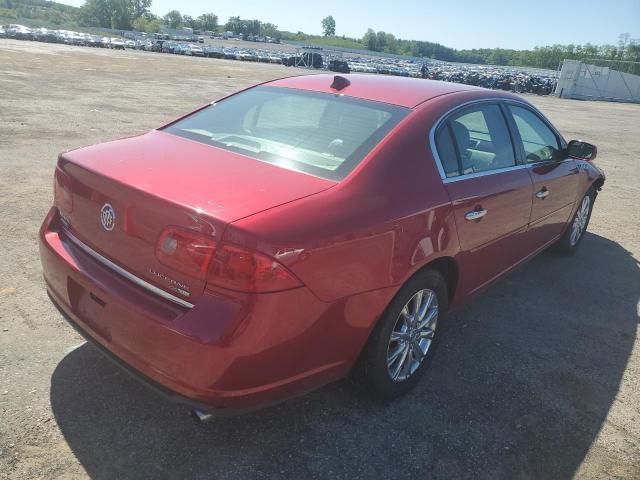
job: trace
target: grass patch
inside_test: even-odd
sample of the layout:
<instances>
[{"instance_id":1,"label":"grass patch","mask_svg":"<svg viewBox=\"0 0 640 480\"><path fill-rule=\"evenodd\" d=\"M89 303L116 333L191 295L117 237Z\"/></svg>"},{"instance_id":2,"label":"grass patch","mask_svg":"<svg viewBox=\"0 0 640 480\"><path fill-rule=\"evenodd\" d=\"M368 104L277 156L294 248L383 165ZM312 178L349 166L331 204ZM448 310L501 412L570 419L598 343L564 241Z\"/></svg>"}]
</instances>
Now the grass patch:
<instances>
[{"instance_id":1,"label":"grass patch","mask_svg":"<svg viewBox=\"0 0 640 480\"><path fill-rule=\"evenodd\" d=\"M366 50L363 44L355 39L338 37L314 37L300 41L306 44L313 45L328 46L345 48L352 49L357 49Z\"/></svg>"}]
</instances>

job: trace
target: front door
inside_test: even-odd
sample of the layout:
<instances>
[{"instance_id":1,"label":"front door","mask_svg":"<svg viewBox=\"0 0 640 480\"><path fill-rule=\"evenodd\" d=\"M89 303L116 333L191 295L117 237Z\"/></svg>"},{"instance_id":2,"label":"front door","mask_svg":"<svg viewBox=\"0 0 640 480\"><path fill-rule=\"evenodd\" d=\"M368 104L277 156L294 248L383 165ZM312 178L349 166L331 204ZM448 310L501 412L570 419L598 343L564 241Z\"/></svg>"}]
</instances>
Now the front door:
<instances>
[{"instance_id":1,"label":"front door","mask_svg":"<svg viewBox=\"0 0 640 480\"><path fill-rule=\"evenodd\" d=\"M521 239L526 233L532 206L532 181L525 165L518 165L503 109L497 104L483 102L465 108L451 115L440 124L436 133L436 147L445 177L444 182L453 206L461 250L459 258L461 275L459 286L465 293L471 293L486 284L526 256L528 252Z\"/></svg>"},{"instance_id":2,"label":"front door","mask_svg":"<svg viewBox=\"0 0 640 480\"><path fill-rule=\"evenodd\" d=\"M508 108L515 124L517 146L522 149L522 156L526 160L533 184L532 208L529 231L527 239L532 251L541 248L561 235L566 227L575 204L579 183L577 162L566 155L562 140L546 122L536 113L528 108L511 104Z\"/></svg>"}]
</instances>

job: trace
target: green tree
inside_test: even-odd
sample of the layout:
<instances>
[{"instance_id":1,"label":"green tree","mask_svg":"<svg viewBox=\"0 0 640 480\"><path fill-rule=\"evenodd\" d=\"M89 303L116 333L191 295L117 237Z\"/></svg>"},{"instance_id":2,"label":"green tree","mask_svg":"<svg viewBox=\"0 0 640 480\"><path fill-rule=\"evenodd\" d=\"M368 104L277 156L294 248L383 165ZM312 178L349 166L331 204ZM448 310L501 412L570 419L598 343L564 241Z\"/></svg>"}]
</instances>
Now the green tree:
<instances>
[{"instance_id":1,"label":"green tree","mask_svg":"<svg viewBox=\"0 0 640 480\"><path fill-rule=\"evenodd\" d=\"M611 60L619 59L618 56L618 48L613 45L602 45L599 49L597 57L600 57Z\"/></svg>"},{"instance_id":2,"label":"green tree","mask_svg":"<svg viewBox=\"0 0 640 480\"><path fill-rule=\"evenodd\" d=\"M254 19L255 20L242 19L239 17L230 17L225 27L226 31L231 31L236 34L249 35L261 35L262 33L263 25L261 21Z\"/></svg>"},{"instance_id":3,"label":"green tree","mask_svg":"<svg viewBox=\"0 0 640 480\"><path fill-rule=\"evenodd\" d=\"M323 33L325 37L330 36L335 36L335 32L336 24L334 18L330 15L321 20L322 25Z\"/></svg>"},{"instance_id":4,"label":"green tree","mask_svg":"<svg viewBox=\"0 0 640 480\"><path fill-rule=\"evenodd\" d=\"M138 18L133 21L133 28L137 31L149 33L155 33L160 31L162 24L162 20L152 15L145 15Z\"/></svg>"},{"instance_id":5,"label":"green tree","mask_svg":"<svg viewBox=\"0 0 640 480\"><path fill-rule=\"evenodd\" d=\"M487 59L487 63L494 65L508 65L510 60L510 56L508 52L502 49L493 49L493 50Z\"/></svg>"},{"instance_id":6,"label":"green tree","mask_svg":"<svg viewBox=\"0 0 640 480\"><path fill-rule=\"evenodd\" d=\"M80 10L79 15L80 23L87 26L106 27L111 27L111 9L109 0L87 0Z\"/></svg>"},{"instance_id":7,"label":"green tree","mask_svg":"<svg viewBox=\"0 0 640 480\"><path fill-rule=\"evenodd\" d=\"M262 26L262 22L258 20L246 20L246 31L245 33L252 35L259 35L261 34Z\"/></svg>"},{"instance_id":8,"label":"green tree","mask_svg":"<svg viewBox=\"0 0 640 480\"><path fill-rule=\"evenodd\" d=\"M133 16L131 12L131 4L130 0L111 0L109 1L111 8L111 17L110 28L121 30L130 30L132 27Z\"/></svg>"},{"instance_id":9,"label":"green tree","mask_svg":"<svg viewBox=\"0 0 640 480\"><path fill-rule=\"evenodd\" d=\"M265 36L268 36L274 38L278 37L279 33L278 30L277 25L270 23L265 23L263 24L262 25L261 34Z\"/></svg>"},{"instance_id":10,"label":"green tree","mask_svg":"<svg viewBox=\"0 0 640 480\"><path fill-rule=\"evenodd\" d=\"M197 19L197 22L202 30L207 31L216 31L218 27L218 18L216 14L210 13L200 15Z\"/></svg>"},{"instance_id":11,"label":"green tree","mask_svg":"<svg viewBox=\"0 0 640 480\"><path fill-rule=\"evenodd\" d=\"M92 26L103 27L126 30L131 29L134 20L148 13L148 9L151 4L151 0L86 0L84 5L80 9L78 15L81 24L88 26Z\"/></svg>"},{"instance_id":12,"label":"green tree","mask_svg":"<svg viewBox=\"0 0 640 480\"><path fill-rule=\"evenodd\" d=\"M239 16L235 16L237 17L229 17L228 21L225 25L225 30L228 31L235 33L242 33L240 32L241 24L241 20Z\"/></svg>"},{"instance_id":13,"label":"green tree","mask_svg":"<svg viewBox=\"0 0 640 480\"><path fill-rule=\"evenodd\" d=\"M199 25L197 21L191 16L187 15L183 15L182 24L186 27L188 27L194 29L198 29Z\"/></svg>"},{"instance_id":14,"label":"green tree","mask_svg":"<svg viewBox=\"0 0 640 480\"><path fill-rule=\"evenodd\" d=\"M625 53L625 59L629 61L640 62L640 41L631 40L627 46Z\"/></svg>"},{"instance_id":15,"label":"green tree","mask_svg":"<svg viewBox=\"0 0 640 480\"><path fill-rule=\"evenodd\" d=\"M387 42L386 39L386 33L383 31L378 31L376 35L377 39L376 44L377 42L377 47L378 51L384 51Z\"/></svg>"},{"instance_id":16,"label":"green tree","mask_svg":"<svg viewBox=\"0 0 640 480\"><path fill-rule=\"evenodd\" d=\"M149 9L153 0L131 0L131 5L132 15L134 20L141 17L146 14L149 13Z\"/></svg>"},{"instance_id":17,"label":"green tree","mask_svg":"<svg viewBox=\"0 0 640 480\"><path fill-rule=\"evenodd\" d=\"M373 29L369 28L365 34L362 39L362 43L364 44L365 48L372 51L378 51L377 40L377 34Z\"/></svg>"},{"instance_id":18,"label":"green tree","mask_svg":"<svg viewBox=\"0 0 640 480\"><path fill-rule=\"evenodd\" d=\"M388 53L398 54L398 43L394 35L390 33L387 33L386 36L385 43L386 45L384 50Z\"/></svg>"},{"instance_id":19,"label":"green tree","mask_svg":"<svg viewBox=\"0 0 640 480\"><path fill-rule=\"evenodd\" d=\"M630 37L631 37L629 33L623 33L619 35L618 46L619 44L619 53L621 58L625 57L624 56L625 50L627 46L630 41Z\"/></svg>"},{"instance_id":20,"label":"green tree","mask_svg":"<svg viewBox=\"0 0 640 480\"><path fill-rule=\"evenodd\" d=\"M163 18L168 27L172 29L176 29L182 27L183 18L178 10L172 10L166 14Z\"/></svg>"}]
</instances>

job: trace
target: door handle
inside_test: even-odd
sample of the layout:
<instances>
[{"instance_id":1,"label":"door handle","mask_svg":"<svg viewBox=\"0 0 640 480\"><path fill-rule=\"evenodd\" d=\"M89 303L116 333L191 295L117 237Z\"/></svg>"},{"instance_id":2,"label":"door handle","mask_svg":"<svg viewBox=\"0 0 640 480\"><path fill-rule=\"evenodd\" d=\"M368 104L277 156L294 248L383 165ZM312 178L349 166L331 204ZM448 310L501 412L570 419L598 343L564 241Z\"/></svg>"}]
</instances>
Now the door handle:
<instances>
[{"instance_id":1,"label":"door handle","mask_svg":"<svg viewBox=\"0 0 640 480\"><path fill-rule=\"evenodd\" d=\"M477 209L479 210L474 210L466 213L465 215L465 219L469 221L472 221L477 220L485 216L488 212L486 209Z\"/></svg>"},{"instance_id":2,"label":"door handle","mask_svg":"<svg viewBox=\"0 0 640 480\"><path fill-rule=\"evenodd\" d=\"M549 195L550 191L545 187L544 188L536 193L536 197L539 199L543 199L547 197Z\"/></svg>"}]
</instances>

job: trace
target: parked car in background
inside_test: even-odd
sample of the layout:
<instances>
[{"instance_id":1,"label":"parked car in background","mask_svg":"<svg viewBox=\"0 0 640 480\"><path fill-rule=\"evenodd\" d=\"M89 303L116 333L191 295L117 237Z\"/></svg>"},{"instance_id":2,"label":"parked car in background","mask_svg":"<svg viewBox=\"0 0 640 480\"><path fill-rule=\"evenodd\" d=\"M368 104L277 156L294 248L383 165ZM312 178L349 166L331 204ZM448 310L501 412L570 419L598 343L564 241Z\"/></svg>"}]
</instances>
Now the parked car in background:
<instances>
[{"instance_id":1,"label":"parked car in background","mask_svg":"<svg viewBox=\"0 0 640 480\"><path fill-rule=\"evenodd\" d=\"M7 36L5 29L1 26L0 27L0 38L6 38Z\"/></svg>"},{"instance_id":2,"label":"parked car in background","mask_svg":"<svg viewBox=\"0 0 640 480\"><path fill-rule=\"evenodd\" d=\"M223 54L222 48L209 45L207 45L203 47L203 48L205 56L209 58L223 58L224 56L224 52Z\"/></svg>"},{"instance_id":3,"label":"parked car in background","mask_svg":"<svg viewBox=\"0 0 640 480\"><path fill-rule=\"evenodd\" d=\"M185 54L188 47L186 44L180 43L176 43L173 50L173 53L179 55L183 55Z\"/></svg>"},{"instance_id":4,"label":"parked car in background","mask_svg":"<svg viewBox=\"0 0 640 480\"><path fill-rule=\"evenodd\" d=\"M513 94L444 82L376 75L308 75L276 80L227 97L146 134L62 153L55 168L54 203L40 229L39 242L45 282L51 298L75 328L138 377L190 406L201 421L216 413L256 408L340 379L354 369L375 396L389 400L410 390L429 366L438 326L449 311L549 246L568 255L578 251L605 174L594 164L597 148L583 141L568 141L533 105Z\"/></svg>"},{"instance_id":5,"label":"parked car in background","mask_svg":"<svg viewBox=\"0 0 640 480\"><path fill-rule=\"evenodd\" d=\"M125 41L119 38L111 38L110 41L110 48L118 50L125 50Z\"/></svg>"},{"instance_id":6,"label":"parked car in background","mask_svg":"<svg viewBox=\"0 0 640 480\"><path fill-rule=\"evenodd\" d=\"M174 53L175 43L171 41L165 41L162 46L162 52L165 53Z\"/></svg>"},{"instance_id":7,"label":"parked car in background","mask_svg":"<svg viewBox=\"0 0 640 480\"><path fill-rule=\"evenodd\" d=\"M198 45L193 44L189 44L188 46L187 44L185 51L185 55L194 56L204 56L204 51L202 47Z\"/></svg>"},{"instance_id":8,"label":"parked car in background","mask_svg":"<svg viewBox=\"0 0 640 480\"><path fill-rule=\"evenodd\" d=\"M14 38L20 40L33 40L33 35L31 29L23 25L17 24L9 24L6 29L6 34L8 38Z\"/></svg>"},{"instance_id":9,"label":"parked car in background","mask_svg":"<svg viewBox=\"0 0 640 480\"><path fill-rule=\"evenodd\" d=\"M45 28L38 28L32 30L32 34L33 40L38 41L46 41L45 38L49 31Z\"/></svg>"},{"instance_id":10,"label":"parked car in background","mask_svg":"<svg viewBox=\"0 0 640 480\"><path fill-rule=\"evenodd\" d=\"M228 59L233 60L239 59L236 54L236 51L233 49L225 48L223 49L224 59Z\"/></svg>"},{"instance_id":11,"label":"parked car in background","mask_svg":"<svg viewBox=\"0 0 640 480\"><path fill-rule=\"evenodd\" d=\"M251 62L259 61L259 58L255 51L251 50L244 50L237 54L237 59L241 60L242 61L253 61Z\"/></svg>"},{"instance_id":12,"label":"parked car in background","mask_svg":"<svg viewBox=\"0 0 640 480\"><path fill-rule=\"evenodd\" d=\"M84 34L76 33L72 33L67 36L67 43L78 46L86 46L87 44L87 36Z\"/></svg>"},{"instance_id":13,"label":"parked car in background","mask_svg":"<svg viewBox=\"0 0 640 480\"><path fill-rule=\"evenodd\" d=\"M103 46L100 37L94 35L90 35L87 39L87 46L99 48Z\"/></svg>"},{"instance_id":14,"label":"parked car in background","mask_svg":"<svg viewBox=\"0 0 640 480\"><path fill-rule=\"evenodd\" d=\"M125 43L125 47L128 48L135 49L136 47L136 41L134 40L127 40Z\"/></svg>"}]
</instances>

